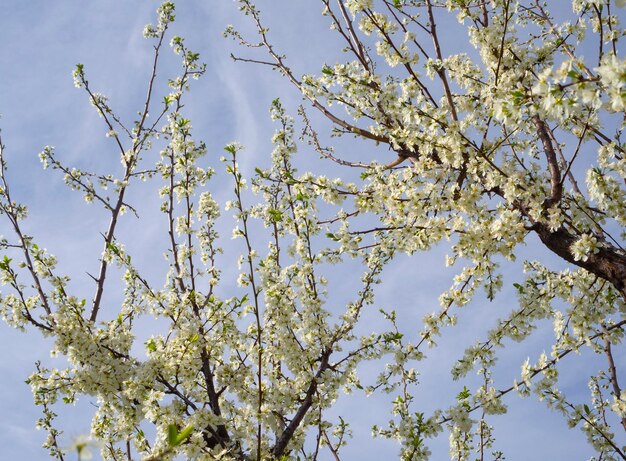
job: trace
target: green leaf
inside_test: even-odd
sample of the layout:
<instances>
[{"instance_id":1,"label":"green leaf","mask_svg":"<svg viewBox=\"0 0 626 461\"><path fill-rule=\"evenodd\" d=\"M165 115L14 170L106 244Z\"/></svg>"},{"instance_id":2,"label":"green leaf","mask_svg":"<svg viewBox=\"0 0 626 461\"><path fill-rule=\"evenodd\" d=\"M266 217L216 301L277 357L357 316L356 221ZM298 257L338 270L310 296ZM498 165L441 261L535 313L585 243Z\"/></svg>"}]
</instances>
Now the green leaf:
<instances>
[{"instance_id":1,"label":"green leaf","mask_svg":"<svg viewBox=\"0 0 626 461\"><path fill-rule=\"evenodd\" d=\"M179 435L177 426L175 424L172 424L168 425L168 434L167 438L168 444L172 447L174 447L178 445L177 440L178 442L178 437Z\"/></svg>"},{"instance_id":2,"label":"green leaf","mask_svg":"<svg viewBox=\"0 0 626 461\"><path fill-rule=\"evenodd\" d=\"M281 221L283 216L282 212L278 210L274 209L269 209L268 212L270 216L270 221L274 223L277 223Z\"/></svg>"},{"instance_id":3,"label":"green leaf","mask_svg":"<svg viewBox=\"0 0 626 461\"><path fill-rule=\"evenodd\" d=\"M170 447L174 447L178 446L191 436L194 429L194 425L187 425L182 431L178 432L178 427L174 424L170 424L168 427L168 433L167 440Z\"/></svg>"},{"instance_id":4,"label":"green leaf","mask_svg":"<svg viewBox=\"0 0 626 461\"><path fill-rule=\"evenodd\" d=\"M460 400L464 400L470 397L471 394L469 390L465 385L463 389L457 396L457 399Z\"/></svg>"},{"instance_id":5,"label":"green leaf","mask_svg":"<svg viewBox=\"0 0 626 461\"><path fill-rule=\"evenodd\" d=\"M578 79L580 76L580 74L574 70L569 70L567 74L570 78L574 79Z\"/></svg>"},{"instance_id":6,"label":"green leaf","mask_svg":"<svg viewBox=\"0 0 626 461\"><path fill-rule=\"evenodd\" d=\"M194 425L187 425L178 435L178 443L180 444L191 436L194 429Z\"/></svg>"},{"instance_id":7,"label":"green leaf","mask_svg":"<svg viewBox=\"0 0 626 461\"><path fill-rule=\"evenodd\" d=\"M9 266L12 259L5 255L2 261L0 261L0 269L7 271L9 270Z\"/></svg>"}]
</instances>

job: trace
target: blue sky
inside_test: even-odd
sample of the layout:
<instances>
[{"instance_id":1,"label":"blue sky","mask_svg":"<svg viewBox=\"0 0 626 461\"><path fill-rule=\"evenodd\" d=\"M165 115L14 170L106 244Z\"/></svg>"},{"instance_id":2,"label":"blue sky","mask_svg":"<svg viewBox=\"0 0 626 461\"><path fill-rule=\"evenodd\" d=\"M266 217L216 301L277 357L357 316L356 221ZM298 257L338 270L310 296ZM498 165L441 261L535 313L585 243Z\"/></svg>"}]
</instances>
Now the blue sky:
<instances>
[{"instance_id":1,"label":"blue sky","mask_svg":"<svg viewBox=\"0 0 626 461\"><path fill-rule=\"evenodd\" d=\"M113 106L123 116L131 117L141 106L151 59L150 44L141 37L142 26L153 20L158 1L4 0L0 24L0 107L2 136L7 149L10 177L17 200L30 204L30 217L25 226L41 245L60 257L59 269L74 276L73 288L89 297L90 287L85 271L93 271L101 249L99 233L108 219L98 207L86 207L80 195L69 191L54 172L42 171L37 156L45 145L52 145L67 164L97 169L118 161L101 122L82 91L73 87L71 72L77 62L83 63L93 88L108 95ZM180 0L173 32L186 38L187 45L200 53L207 64L208 74L194 85L185 111L194 124L196 138L203 139L217 158L225 144L235 139L247 147L241 164L247 172L268 162L273 128L267 112L271 101L279 96L293 115L302 98L278 74L264 67L233 63L228 55L237 49L221 35L227 24L235 23L243 30L251 30L232 1ZM34 428L39 412L24 381L38 360L49 362L49 343L36 332L19 333L0 323L0 424L0 459L48 460L46 452L40 447L45 435ZM504 450L507 460L547 459L554 460L586 459L593 454L580 432L568 429L562 418L534 400L509 396L510 414L491 420L496 427L497 448ZM459 315L462 327L445 333L426 361L420 364L421 381L416 404L427 413L434 408L448 405L464 384L450 382L449 370L464 348L515 305L512 285L515 268L511 268L503 294L492 305L480 300ZM339 56L318 3L310 0L263 0L258 3L272 28L272 36L298 73L319 71L324 63L333 63ZM418 335L421 316L437 308L437 297L448 285L453 273L443 267L446 248L440 247L427 254L395 261L384 275L393 282L382 285L377 293L379 305L397 309L408 332ZM394 459L398 449L390 442L369 440L370 425L386 421L387 401L356 395L338 401L336 412L353 416L354 443L345 451L345 459ZM528 355L532 359L549 346L550 325L527 342L504 353L497 377L500 387L507 387ZM144 255L147 267L163 258L151 250L159 229L159 213L146 213L140 233L129 222L124 234L137 253ZM72 436L88 432L92 408L87 398L77 405L60 411L68 446ZM590 356L563 366L570 369L565 385L583 398L586 394L587 370L580 364L604 366ZM387 152L358 141L341 145L367 157L387 162ZM300 169L329 170L329 166L303 147ZM447 440L445 436L433 442L433 460L447 459ZM545 253L531 242L523 251L545 261ZM166 78L175 62L167 57L161 77ZM0 235L11 233L4 222L0 222Z\"/></svg>"}]
</instances>

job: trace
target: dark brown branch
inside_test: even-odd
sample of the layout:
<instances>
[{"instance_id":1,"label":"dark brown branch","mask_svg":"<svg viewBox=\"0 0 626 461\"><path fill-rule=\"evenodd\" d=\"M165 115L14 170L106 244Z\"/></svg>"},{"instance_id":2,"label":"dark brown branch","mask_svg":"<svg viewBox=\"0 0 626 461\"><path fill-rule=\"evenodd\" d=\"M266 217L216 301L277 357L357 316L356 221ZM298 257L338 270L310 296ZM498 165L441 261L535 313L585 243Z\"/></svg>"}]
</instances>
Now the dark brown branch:
<instances>
[{"instance_id":1,"label":"dark brown branch","mask_svg":"<svg viewBox=\"0 0 626 461\"><path fill-rule=\"evenodd\" d=\"M621 294L626 300L626 255L613 246L605 242L597 248L597 252L588 254L586 260L576 260L571 250L571 246L578 240L578 236L571 233L563 227L560 228L555 231L551 231L547 225L542 223L535 223L532 228L538 235L543 243L553 252L570 263L585 269L594 274L610 282Z\"/></svg>"},{"instance_id":2,"label":"dark brown branch","mask_svg":"<svg viewBox=\"0 0 626 461\"><path fill-rule=\"evenodd\" d=\"M359 162L351 162L337 157L332 153L332 149L322 147L317 133L312 127L305 110L301 105L298 112L302 116L305 127L302 132L303 136L307 136L310 140L310 144L312 144L314 149L323 157L328 159L340 165L358 168L371 168L371 164Z\"/></svg>"},{"instance_id":3,"label":"dark brown branch","mask_svg":"<svg viewBox=\"0 0 626 461\"><path fill-rule=\"evenodd\" d=\"M333 456L335 460L336 461L341 461L338 455L338 453L337 449L333 446L327 433L326 430L322 430L322 435L323 435L327 445Z\"/></svg>"},{"instance_id":4,"label":"dark brown branch","mask_svg":"<svg viewBox=\"0 0 626 461\"><path fill-rule=\"evenodd\" d=\"M494 85L497 86L501 67L504 54L505 50L505 45L506 37L509 21L509 11L510 1L508 0L506 2L504 14L504 28L502 34L498 56L497 66L495 72L495 81Z\"/></svg>"},{"instance_id":5,"label":"dark brown branch","mask_svg":"<svg viewBox=\"0 0 626 461\"><path fill-rule=\"evenodd\" d=\"M439 67L435 70L442 82L444 88L444 92L451 112L451 115L454 121L458 121L458 117L455 105L452 97L452 93L447 78L445 70L443 67ZM437 32L432 6L431 0L427 0L427 6L431 37L432 37L437 59L442 63L443 58Z\"/></svg>"},{"instance_id":6,"label":"dark brown branch","mask_svg":"<svg viewBox=\"0 0 626 461\"><path fill-rule=\"evenodd\" d=\"M322 355L318 370L311 380L301 404L293 418L281 434L272 449L272 453L275 458L280 459L285 453L288 444L313 403L313 397L317 390L317 381L324 371L328 369L331 351L327 350Z\"/></svg>"},{"instance_id":7,"label":"dark brown branch","mask_svg":"<svg viewBox=\"0 0 626 461\"><path fill-rule=\"evenodd\" d=\"M574 192L582 196L582 193L575 178L574 177L571 171L571 167L579 151L582 144L583 139L587 129L587 124L581 136L580 136L578 144L574 154L570 162L567 161L558 143L554 134L553 130L548 127L548 133L550 137L562 163L567 166L566 170L561 182L563 182L565 177L567 177L572 185Z\"/></svg>"},{"instance_id":8,"label":"dark brown branch","mask_svg":"<svg viewBox=\"0 0 626 461\"><path fill-rule=\"evenodd\" d=\"M612 439L612 434L609 432L608 434L600 428L594 418L590 418L586 416L581 414L580 418L597 432L614 450L616 454L618 454L622 460L626 460L626 456L619 447ZM574 411L577 411L576 407L568 402L564 402L568 407Z\"/></svg>"},{"instance_id":9,"label":"dark brown branch","mask_svg":"<svg viewBox=\"0 0 626 461\"><path fill-rule=\"evenodd\" d=\"M115 207L111 211L111 220L105 236L104 248L97 280L97 285L90 316L90 321L95 322L97 317L103 295L108 265L105 255L114 240L115 231L121 210L124 205L124 198L130 177L133 172L137 162L138 150L142 142L140 139L143 129L144 122L148 116L153 89L153 84L156 77L158 63L159 53L167 28L165 27L160 36L158 44L155 47L155 53L148 90L141 119L138 125L137 136L133 142L130 156L125 162L125 171L124 178L122 182ZM89 89L86 80L84 80L85 88L91 97L99 111L103 116L110 129L114 129L106 116L106 112L100 106L97 102L98 101ZM122 158L126 159L125 151L117 135L114 137L121 151Z\"/></svg>"},{"instance_id":10,"label":"dark brown branch","mask_svg":"<svg viewBox=\"0 0 626 461\"><path fill-rule=\"evenodd\" d=\"M105 254L109 249L114 240L114 235L119 217L124 201L125 192L127 186L123 185L120 190L116 205L111 212L111 220L105 236L104 247L97 282L96 291L89 320L92 322L96 321L103 294L108 265ZM127 174L131 171L127 165Z\"/></svg>"},{"instance_id":11,"label":"dark brown branch","mask_svg":"<svg viewBox=\"0 0 626 461\"><path fill-rule=\"evenodd\" d=\"M348 30L349 37L346 35L337 19L331 9L329 0L324 0L324 3L332 16L334 21L338 28L338 32L345 38L354 54L364 68L369 71L370 69L369 60L362 44L355 32L352 22L349 17L344 4L342 0L337 0L337 3L340 9L342 17Z\"/></svg>"},{"instance_id":12,"label":"dark brown branch","mask_svg":"<svg viewBox=\"0 0 626 461\"><path fill-rule=\"evenodd\" d=\"M39 276L35 270L33 264L30 249L29 250L30 243L26 237L22 232L18 217L15 211L15 203L12 201L8 182L6 178L6 169L4 157L4 146L0 135L0 178L2 182L3 194L7 201L7 205L1 205L1 207L11 222L13 228L19 240L19 245L22 250L25 260L26 265L32 278L39 297L43 307L47 315L51 316L52 312L47 297L45 293Z\"/></svg>"},{"instance_id":13,"label":"dark brown branch","mask_svg":"<svg viewBox=\"0 0 626 461\"><path fill-rule=\"evenodd\" d=\"M608 338L605 342L605 353L607 357L609 368L609 372L610 382L612 386L613 390L614 398L618 400L622 399L621 393L621 389L618 382L616 368L612 352L610 340L609 342ZM621 423L626 431L626 417L621 417Z\"/></svg>"},{"instance_id":14,"label":"dark brown branch","mask_svg":"<svg viewBox=\"0 0 626 461\"><path fill-rule=\"evenodd\" d=\"M559 203L562 197L562 184L560 171L555 150L548 132L545 122L536 114L532 119L537 131L539 138L542 143L547 159L548 166L550 174L551 188L550 197L543 203L546 209Z\"/></svg>"}]
</instances>

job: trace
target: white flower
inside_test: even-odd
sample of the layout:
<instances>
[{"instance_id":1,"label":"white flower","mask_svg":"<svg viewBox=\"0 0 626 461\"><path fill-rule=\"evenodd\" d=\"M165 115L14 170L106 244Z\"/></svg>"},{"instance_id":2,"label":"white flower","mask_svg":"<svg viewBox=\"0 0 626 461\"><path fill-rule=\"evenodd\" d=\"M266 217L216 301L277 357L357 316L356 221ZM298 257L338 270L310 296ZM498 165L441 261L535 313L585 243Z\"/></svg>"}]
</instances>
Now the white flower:
<instances>
[{"instance_id":1,"label":"white flower","mask_svg":"<svg viewBox=\"0 0 626 461\"><path fill-rule=\"evenodd\" d=\"M609 97L608 108L614 112L620 112L626 110L626 95L624 89L626 86L626 60L618 60L616 56L612 54L606 54L603 58L600 66L594 69L599 75L601 82L606 89Z\"/></svg>"},{"instance_id":2,"label":"white flower","mask_svg":"<svg viewBox=\"0 0 626 461\"><path fill-rule=\"evenodd\" d=\"M583 234L570 248L576 261L587 261L589 254L595 254L599 252L599 245L596 237L589 234Z\"/></svg>"},{"instance_id":3,"label":"white flower","mask_svg":"<svg viewBox=\"0 0 626 461\"><path fill-rule=\"evenodd\" d=\"M93 458L92 448L97 448L99 445L97 441L93 440L90 436L84 435L80 435L75 438L72 444L69 448L69 450L77 452L79 461L88 460Z\"/></svg>"}]
</instances>

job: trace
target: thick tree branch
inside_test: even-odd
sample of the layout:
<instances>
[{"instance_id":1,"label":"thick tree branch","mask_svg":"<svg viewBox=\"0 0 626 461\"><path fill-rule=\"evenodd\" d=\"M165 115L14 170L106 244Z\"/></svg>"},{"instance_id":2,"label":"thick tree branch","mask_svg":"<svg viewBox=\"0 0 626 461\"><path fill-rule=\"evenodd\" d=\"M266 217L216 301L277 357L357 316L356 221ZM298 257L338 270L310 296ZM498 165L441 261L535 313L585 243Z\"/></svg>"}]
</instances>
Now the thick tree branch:
<instances>
[{"instance_id":1,"label":"thick tree branch","mask_svg":"<svg viewBox=\"0 0 626 461\"><path fill-rule=\"evenodd\" d=\"M285 453L288 444L313 403L313 397L317 390L318 380L324 371L328 370L329 364L329 358L332 352L328 350L322 354L318 370L311 380L307 389L303 400L295 415L281 434L275 444L271 451L273 455L276 459L280 459Z\"/></svg>"},{"instance_id":2,"label":"thick tree branch","mask_svg":"<svg viewBox=\"0 0 626 461\"><path fill-rule=\"evenodd\" d=\"M544 203L546 209L558 204L561 200L562 196L562 185L561 176L556 153L547 129L545 122L536 114L532 119L537 131L539 138L542 143L547 159L548 166L550 174L551 189L550 196Z\"/></svg>"},{"instance_id":3,"label":"thick tree branch","mask_svg":"<svg viewBox=\"0 0 626 461\"><path fill-rule=\"evenodd\" d=\"M598 247L597 252L588 254L586 259L575 259L571 249L572 245L578 240L578 236L571 233L563 227L561 227L555 231L551 231L547 225L543 223L535 223L532 227L546 247L559 256L570 263L582 268L610 282L621 294L626 300L626 255L621 251L605 242Z\"/></svg>"}]
</instances>

